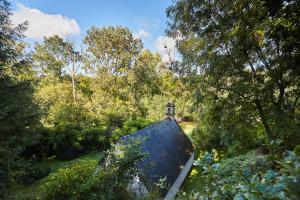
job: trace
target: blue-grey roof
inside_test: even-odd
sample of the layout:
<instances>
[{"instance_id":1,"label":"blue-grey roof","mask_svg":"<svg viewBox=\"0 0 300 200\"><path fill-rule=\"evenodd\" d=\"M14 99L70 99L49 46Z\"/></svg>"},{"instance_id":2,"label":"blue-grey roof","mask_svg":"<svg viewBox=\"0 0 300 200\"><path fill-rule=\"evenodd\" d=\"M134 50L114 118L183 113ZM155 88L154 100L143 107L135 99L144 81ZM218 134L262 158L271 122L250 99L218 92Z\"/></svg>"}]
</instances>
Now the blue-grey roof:
<instances>
[{"instance_id":1,"label":"blue-grey roof","mask_svg":"<svg viewBox=\"0 0 300 200\"><path fill-rule=\"evenodd\" d=\"M134 133L123 137L119 140L124 141L134 139L140 139L143 141L142 146L142 151L148 153L148 156L143 160L137 163L137 168L142 171L146 179L148 184L156 183L162 178L166 177L166 183L168 187L172 186L176 179L180 173L181 169L184 167L194 150L193 146L189 138L185 135L183 131L175 120L168 118L164 120L151 125ZM166 194L169 188L165 188L167 189L162 190L162 195Z\"/></svg>"}]
</instances>

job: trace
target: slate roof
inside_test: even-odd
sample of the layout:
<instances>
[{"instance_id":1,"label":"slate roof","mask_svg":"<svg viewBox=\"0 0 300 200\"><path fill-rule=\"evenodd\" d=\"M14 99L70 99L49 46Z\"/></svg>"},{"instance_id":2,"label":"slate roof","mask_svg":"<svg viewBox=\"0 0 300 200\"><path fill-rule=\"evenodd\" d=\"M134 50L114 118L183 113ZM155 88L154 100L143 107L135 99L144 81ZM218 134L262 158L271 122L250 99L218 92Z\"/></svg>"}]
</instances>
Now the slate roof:
<instances>
[{"instance_id":1,"label":"slate roof","mask_svg":"<svg viewBox=\"0 0 300 200\"><path fill-rule=\"evenodd\" d=\"M167 118L167 119L161 121L144 128L134 133L127 136L122 137L119 141L125 141L135 139L140 139L143 141L142 146L142 151L147 152L148 156L143 160L137 163L137 168L141 170L145 176L148 184L156 183L162 178L166 178L166 185L169 187L161 191L162 195L165 195L173 184L190 157L194 150L192 143L174 119Z\"/></svg>"}]
</instances>

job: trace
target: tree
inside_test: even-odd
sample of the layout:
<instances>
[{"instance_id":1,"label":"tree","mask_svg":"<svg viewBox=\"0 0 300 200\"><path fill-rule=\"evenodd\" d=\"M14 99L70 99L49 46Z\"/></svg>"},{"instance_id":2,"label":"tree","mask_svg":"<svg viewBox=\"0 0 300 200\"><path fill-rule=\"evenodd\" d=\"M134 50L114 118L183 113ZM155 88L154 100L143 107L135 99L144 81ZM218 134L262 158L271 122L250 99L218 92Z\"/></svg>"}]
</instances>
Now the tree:
<instances>
[{"instance_id":1,"label":"tree","mask_svg":"<svg viewBox=\"0 0 300 200\"><path fill-rule=\"evenodd\" d=\"M129 29L124 27L119 26L115 27L109 26L103 28L93 27L87 31L87 35L84 40L84 42L87 46L87 64L89 68L94 72L98 72L102 68L106 68L108 72L115 75L119 75L123 74L125 70L129 68L133 65L135 57L139 54L143 46L140 39L135 39Z\"/></svg>"},{"instance_id":2,"label":"tree","mask_svg":"<svg viewBox=\"0 0 300 200\"><path fill-rule=\"evenodd\" d=\"M74 42L70 42L70 44L71 44L67 50L68 53L70 57L71 62L71 66L67 68L71 76L72 84L72 89L74 103L76 100L76 86L75 79L76 81L76 76L81 66L82 56L82 49L81 52L75 51L75 44Z\"/></svg>"},{"instance_id":3,"label":"tree","mask_svg":"<svg viewBox=\"0 0 300 200\"><path fill-rule=\"evenodd\" d=\"M88 100L78 86L80 82L78 73L82 65L82 52L76 51L75 42L70 39L64 39L56 35L45 38L43 42L35 44L35 49L33 56L37 70L40 75L39 82L36 92L36 97L40 102L40 106L43 108L45 115L43 122L53 124L63 122L74 122L82 124L87 123L87 112L86 107Z\"/></svg>"},{"instance_id":4,"label":"tree","mask_svg":"<svg viewBox=\"0 0 300 200\"><path fill-rule=\"evenodd\" d=\"M63 70L70 62L70 61L67 50L65 49L68 49L70 44L68 44L60 37L56 35L48 37L48 39L46 36L41 44L37 43L36 42L33 58L35 62L36 67L41 75L46 76L50 76L52 77L61 79L63 74Z\"/></svg>"},{"instance_id":5,"label":"tree","mask_svg":"<svg viewBox=\"0 0 300 200\"><path fill-rule=\"evenodd\" d=\"M26 142L18 143L12 143L9 141L22 141L26 136L25 130L39 123L38 121L40 112L33 97L33 88L34 75L30 58L25 52L25 45L21 42L22 34L26 29L26 23L14 27L11 23L10 18L12 14L11 12L10 5L6 0L0 0L0 147L1 145L0 152L0 198L5 197L5 190L11 180L11 165Z\"/></svg>"},{"instance_id":6,"label":"tree","mask_svg":"<svg viewBox=\"0 0 300 200\"><path fill-rule=\"evenodd\" d=\"M124 117L125 116L129 117L133 115L140 115L143 111L134 106L136 101L130 89L129 78L134 76L133 70L136 61L141 51L142 45L141 40L133 38L132 34L128 28L120 27L110 27L112 26L102 28L92 27L88 32L83 42L87 45L85 57L85 65L89 72L92 72L94 80L91 86L93 93L91 97L92 103L92 108L94 115L103 119L112 114Z\"/></svg>"},{"instance_id":7,"label":"tree","mask_svg":"<svg viewBox=\"0 0 300 200\"><path fill-rule=\"evenodd\" d=\"M73 98L74 102L76 101L76 76L81 66L81 52L75 51L75 42L68 40L65 41L64 39L56 35L45 38L44 39L43 43L35 45L35 51L33 55L33 58L38 69L41 75L49 77L52 79L55 78L62 79L64 70L67 70L71 77Z\"/></svg>"},{"instance_id":8,"label":"tree","mask_svg":"<svg viewBox=\"0 0 300 200\"><path fill-rule=\"evenodd\" d=\"M132 97L133 105L135 107L139 110L143 117L147 117L146 116L148 112L148 108L143 101L150 98L150 99L155 95L162 94L161 87L161 76L158 72L158 68L162 63L160 55L156 53L152 53L152 52L148 50L144 50L137 56L136 60L132 69L128 71L128 75L124 81L124 86L128 88L128 95Z\"/></svg>"},{"instance_id":9,"label":"tree","mask_svg":"<svg viewBox=\"0 0 300 200\"><path fill-rule=\"evenodd\" d=\"M183 68L190 72L193 81L200 80L206 85L206 90L213 94L216 99L223 99L233 102L236 108L243 105L247 105L254 108L264 128L267 137L269 141L279 137L285 137L284 132L297 133L296 124L300 124L295 115L299 115L299 101L300 90L299 73L300 46L298 40L300 32L300 5L299 1L270 1L261 0L249 1L238 0L232 1L198 1L180 0L168 8L167 13L169 20L169 28L168 33L173 36L180 34L182 39L178 44L179 50L183 56Z\"/></svg>"},{"instance_id":10,"label":"tree","mask_svg":"<svg viewBox=\"0 0 300 200\"><path fill-rule=\"evenodd\" d=\"M10 9L10 4L4 0L0 0L0 7L1 10L0 15L0 42L1 46L0 51L0 114L0 127L1 139L7 138L12 134L17 134L20 132L26 127L36 123L39 113L34 102L32 94L33 94L33 87L32 83L34 75L30 58L25 53L23 44L21 43L22 33L26 28L26 24L22 24L15 27L11 24L10 19L11 14Z\"/></svg>"}]
</instances>

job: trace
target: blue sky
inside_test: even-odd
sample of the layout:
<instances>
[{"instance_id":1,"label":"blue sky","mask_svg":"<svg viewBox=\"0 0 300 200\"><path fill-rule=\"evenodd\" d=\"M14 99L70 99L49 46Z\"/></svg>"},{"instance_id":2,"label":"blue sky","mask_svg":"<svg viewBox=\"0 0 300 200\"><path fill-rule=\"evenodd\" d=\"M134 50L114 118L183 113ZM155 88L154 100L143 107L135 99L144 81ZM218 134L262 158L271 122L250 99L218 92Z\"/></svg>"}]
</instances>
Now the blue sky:
<instances>
[{"instance_id":1,"label":"blue sky","mask_svg":"<svg viewBox=\"0 0 300 200\"><path fill-rule=\"evenodd\" d=\"M120 25L128 27L136 36L142 38L145 47L155 51L159 51L159 40L161 40L165 37L166 21L165 9L171 4L171 0L84 0L86 1L78 0L18 0L16 1L12 1L13 10L15 10L15 21L18 22L28 17L29 21L33 27L28 32L29 41L35 40L39 41L38 37L43 36L40 34L48 34L48 32L63 31L67 31L77 40L84 35L89 28L94 25L99 27L111 25ZM166 40L165 42L172 45L172 41Z\"/></svg>"}]
</instances>

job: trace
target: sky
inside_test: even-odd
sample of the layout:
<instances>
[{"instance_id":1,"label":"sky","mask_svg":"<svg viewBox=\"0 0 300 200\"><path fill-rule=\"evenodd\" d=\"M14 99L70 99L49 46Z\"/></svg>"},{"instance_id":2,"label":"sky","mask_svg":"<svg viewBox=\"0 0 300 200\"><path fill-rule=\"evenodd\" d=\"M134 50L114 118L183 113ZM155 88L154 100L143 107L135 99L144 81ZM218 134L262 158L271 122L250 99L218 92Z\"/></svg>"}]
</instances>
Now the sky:
<instances>
[{"instance_id":1,"label":"sky","mask_svg":"<svg viewBox=\"0 0 300 200\"><path fill-rule=\"evenodd\" d=\"M25 32L26 40L30 43L42 41L42 37L57 34L63 37L68 35L78 41L86 35L86 31L92 26L102 27L111 25L115 26L119 25L127 27L131 30L134 36L142 39L145 48L164 54L166 44L171 49L175 49L175 41L165 36L166 24L167 20L165 12L166 8L171 4L171 0L84 0L86 1L78 0L11 0L13 12L12 20L14 24L23 23L26 19L29 23L28 30Z\"/></svg>"}]
</instances>

